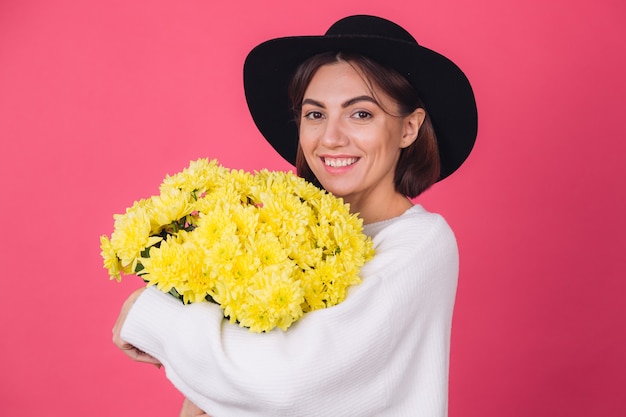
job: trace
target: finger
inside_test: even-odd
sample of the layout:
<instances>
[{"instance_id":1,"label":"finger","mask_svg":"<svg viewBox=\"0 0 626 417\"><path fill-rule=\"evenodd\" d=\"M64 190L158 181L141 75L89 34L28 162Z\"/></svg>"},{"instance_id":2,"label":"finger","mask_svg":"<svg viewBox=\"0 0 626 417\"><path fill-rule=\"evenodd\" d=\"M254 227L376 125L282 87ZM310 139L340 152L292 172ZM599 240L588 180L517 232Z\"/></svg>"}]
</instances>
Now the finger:
<instances>
[{"instance_id":1,"label":"finger","mask_svg":"<svg viewBox=\"0 0 626 417\"><path fill-rule=\"evenodd\" d=\"M131 359L135 361L154 365L160 368L161 364L159 360L148 354L138 349L132 347L123 351L131 358Z\"/></svg>"},{"instance_id":2,"label":"finger","mask_svg":"<svg viewBox=\"0 0 626 417\"><path fill-rule=\"evenodd\" d=\"M116 344L121 351L134 361L139 362L146 363L154 365L159 369L162 365L159 360L143 351L126 342L121 342L123 343Z\"/></svg>"},{"instance_id":3,"label":"finger","mask_svg":"<svg viewBox=\"0 0 626 417\"><path fill-rule=\"evenodd\" d=\"M181 411L179 417L210 417L205 413L196 405L188 399L186 397L182 405Z\"/></svg>"}]
</instances>

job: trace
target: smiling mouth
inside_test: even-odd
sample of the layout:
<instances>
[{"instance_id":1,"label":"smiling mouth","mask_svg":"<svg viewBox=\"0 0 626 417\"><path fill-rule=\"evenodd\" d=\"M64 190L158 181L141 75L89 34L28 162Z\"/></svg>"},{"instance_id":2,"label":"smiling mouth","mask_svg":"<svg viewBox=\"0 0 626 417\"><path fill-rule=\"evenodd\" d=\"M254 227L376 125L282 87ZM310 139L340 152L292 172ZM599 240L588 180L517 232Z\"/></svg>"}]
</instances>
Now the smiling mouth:
<instances>
[{"instance_id":1,"label":"smiling mouth","mask_svg":"<svg viewBox=\"0 0 626 417\"><path fill-rule=\"evenodd\" d=\"M331 167L346 167L352 165L357 162L359 158L332 158L324 157L322 159L325 165Z\"/></svg>"}]
</instances>

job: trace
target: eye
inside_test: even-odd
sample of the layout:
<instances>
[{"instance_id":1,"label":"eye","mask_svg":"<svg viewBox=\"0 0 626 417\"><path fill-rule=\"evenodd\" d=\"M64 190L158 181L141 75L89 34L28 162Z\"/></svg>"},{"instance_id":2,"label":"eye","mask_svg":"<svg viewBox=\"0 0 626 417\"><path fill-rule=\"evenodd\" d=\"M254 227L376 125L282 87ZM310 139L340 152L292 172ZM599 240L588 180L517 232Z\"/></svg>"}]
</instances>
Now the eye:
<instances>
[{"instance_id":1,"label":"eye","mask_svg":"<svg viewBox=\"0 0 626 417\"><path fill-rule=\"evenodd\" d=\"M316 120L321 119L323 118L323 114L321 112L317 111L310 111L304 114L304 118L311 120Z\"/></svg>"},{"instance_id":2,"label":"eye","mask_svg":"<svg viewBox=\"0 0 626 417\"><path fill-rule=\"evenodd\" d=\"M356 112L351 116L354 118L363 120L368 119L372 117L372 114L366 111L361 110Z\"/></svg>"}]
</instances>

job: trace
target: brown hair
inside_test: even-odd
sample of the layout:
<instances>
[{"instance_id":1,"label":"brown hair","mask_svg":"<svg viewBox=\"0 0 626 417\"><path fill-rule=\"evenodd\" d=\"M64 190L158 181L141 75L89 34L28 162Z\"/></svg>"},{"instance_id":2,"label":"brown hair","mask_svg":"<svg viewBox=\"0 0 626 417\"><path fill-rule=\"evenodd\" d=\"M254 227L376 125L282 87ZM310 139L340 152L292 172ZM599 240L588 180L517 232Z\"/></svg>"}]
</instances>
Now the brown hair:
<instances>
[{"instance_id":1,"label":"brown hair","mask_svg":"<svg viewBox=\"0 0 626 417\"><path fill-rule=\"evenodd\" d=\"M440 175L440 164L438 147L434 130L426 109L408 80L396 71L379 64L364 56L332 52L328 52L313 56L299 66L292 79L289 90L289 96L296 124L300 127L301 105L305 91L316 72L322 66L344 61L355 67L369 86L375 100L374 85L378 87L399 104L400 114L395 116L406 117L418 108L423 108L426 112L426 117L419 130L417 138L410 146L402 149L396 168L394 178L394 183L396 191L411 198L416 197L437 181ZM298 175L320 186L319 182L306 162L299 144L296 159L296 167Z\"/></svg>"}]
</instances>

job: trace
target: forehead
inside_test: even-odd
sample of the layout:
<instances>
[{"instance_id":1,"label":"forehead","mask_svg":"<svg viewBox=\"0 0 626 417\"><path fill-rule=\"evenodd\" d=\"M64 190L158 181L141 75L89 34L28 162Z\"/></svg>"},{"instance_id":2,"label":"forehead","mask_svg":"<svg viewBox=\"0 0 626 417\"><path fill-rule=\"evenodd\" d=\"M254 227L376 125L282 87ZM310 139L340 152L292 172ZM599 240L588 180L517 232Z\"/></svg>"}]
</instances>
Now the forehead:
<instances>
[{"instance_id":1,"label":"forehead","mask_svg":"<svg viewBox=\"0 0 626 417\"><path fill-rule=\"evenodd\" d=\"M304 95L303 100L308 98L328 103L341 103L356 97L363 96L371 97L378 106L384 109L395 110L398 104L376 84L373 80L369 79L357 64L351 62L341 61L337 62L323 65L316 71L306 89Z\"/></svg>"},{"instance_id":2,"label":"forehead","mask_svg":"<svg viewBox=\"0 0 626 417\"><path fill-rule=\"evenodd\" d=\"M360 95L369 95L377 101L384 100L385 93L377 86L372 81L368 79L362 70L355 64L344 61L323 65L314 74L305 91L305 99L311 95L325 95L328 99L337 98L344 96L348 96L352 97Z\"/></svg>"}]
</instances>

